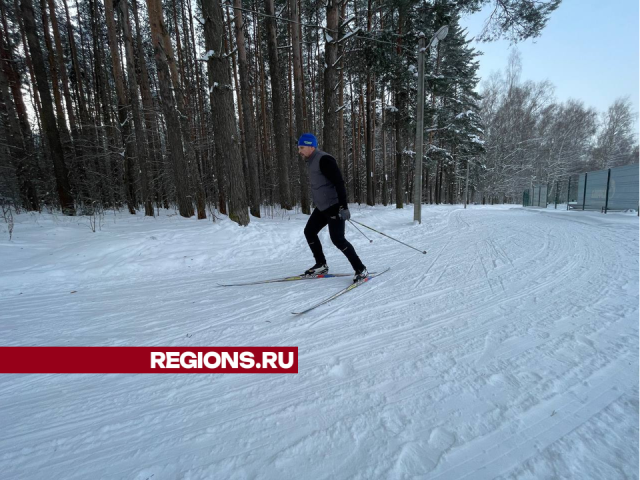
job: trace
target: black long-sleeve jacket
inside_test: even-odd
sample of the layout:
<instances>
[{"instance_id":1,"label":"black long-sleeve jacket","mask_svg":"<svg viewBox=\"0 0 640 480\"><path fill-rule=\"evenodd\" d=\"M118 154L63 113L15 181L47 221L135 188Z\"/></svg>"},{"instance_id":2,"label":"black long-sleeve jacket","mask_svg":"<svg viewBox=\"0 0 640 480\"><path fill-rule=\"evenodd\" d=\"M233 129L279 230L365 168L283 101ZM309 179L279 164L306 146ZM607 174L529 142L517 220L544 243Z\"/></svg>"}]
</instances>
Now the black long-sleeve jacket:
<instances>
[{"instance_id":1,"label":"black long-sleeve jacket","mask_svg":"<svg viewBox=\"0 0 640 480\"><path fill-rule=\"evenodd\" d=\"M338 204L346 210L348 207L348 201L346 189L343 177L337 163L336 159L328 154L324 154L319 161L320 172L330 181L334 184L338 198Z\"/></svg>"}]
</instances>

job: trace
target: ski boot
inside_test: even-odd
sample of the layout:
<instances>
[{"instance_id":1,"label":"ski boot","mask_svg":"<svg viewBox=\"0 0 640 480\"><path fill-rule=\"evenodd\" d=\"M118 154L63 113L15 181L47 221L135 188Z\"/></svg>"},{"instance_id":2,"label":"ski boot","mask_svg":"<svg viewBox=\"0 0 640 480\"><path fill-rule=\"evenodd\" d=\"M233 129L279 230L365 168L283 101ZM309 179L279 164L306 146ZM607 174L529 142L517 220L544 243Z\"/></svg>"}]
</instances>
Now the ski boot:
<instances>
[{"instance_id":1,"label":"ski boot","mask_svg":"<svg viewBox=\"0 0 640 480\"><path fill-rule=\"evenodd\" d=\"M328 273L329 269L327 265L325 264L315 264L314 266L305 271L303 275L306 276L312 277L313 276L317 276Z\"/></svg>"},{"instance_id":2,"label":"ski boot","mask_svg":"<svg viewBox=\"0 0 640 480\"><path fill-rule=\"evenodd\" d=\"M368 272L365 266L359 271L356 271L354 276L353 279L353 283L356 283L361 281L368 277Z\"/></svg>"}]
</instances>

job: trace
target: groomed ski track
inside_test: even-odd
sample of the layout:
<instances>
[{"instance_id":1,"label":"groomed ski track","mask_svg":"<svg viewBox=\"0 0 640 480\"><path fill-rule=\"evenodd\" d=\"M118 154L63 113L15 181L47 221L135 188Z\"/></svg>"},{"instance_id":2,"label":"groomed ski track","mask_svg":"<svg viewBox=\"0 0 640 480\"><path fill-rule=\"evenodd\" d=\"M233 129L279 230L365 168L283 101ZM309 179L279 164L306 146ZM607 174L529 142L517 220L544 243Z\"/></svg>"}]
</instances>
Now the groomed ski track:
<instances>
[{"instance_id":1,"label":"groomed ski track","mask_svg":"<svg viewBox=\"0 0 640 480\"><path fill-rule=\"evenodd\" d=\"M128 345L137 346L278 345L299 347L299 375L4 375L0 377L0 470L3 478L189 478L333 479L410 478L439 479L638 478L638 218L634 215L528 209L507 206L423 207L423 225L412 225L413 209L351 207L355 219L429 252L425 256L372 233L373 245L348 226L346 234L371 272L387 265L393 268L383 276L301 317L289 313L347 285L349 278L250 286L234 289L217 287L215 283L249 281L257 277L277 277L295 274L313 263L302 234L305 215L281 219L256 219L245 229L224 220L215 224L164 216L154 220L121 215L94 234L78 219L17 216L13 243L2 231L0 263L5 265L0 284L1 345ZM348 264L323 231L321 238L332 271L349 272Z\"/></svg>"}]
</instances>

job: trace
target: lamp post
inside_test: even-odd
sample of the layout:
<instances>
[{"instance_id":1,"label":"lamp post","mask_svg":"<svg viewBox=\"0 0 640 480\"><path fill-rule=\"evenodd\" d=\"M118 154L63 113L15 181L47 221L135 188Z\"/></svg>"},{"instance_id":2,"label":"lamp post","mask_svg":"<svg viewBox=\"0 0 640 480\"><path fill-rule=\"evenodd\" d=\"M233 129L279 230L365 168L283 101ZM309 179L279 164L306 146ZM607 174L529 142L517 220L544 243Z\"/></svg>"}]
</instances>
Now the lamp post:
<instances>
[{"instance_id":1,"label":"lamp post","mask_svg":"<svg viewBox=\"0 0 640 480\"><path fill-rule=\"evenodd\" d=\"M444 25L433 35L428 45L425 46L425 37L424 33L420 33L419 40L418 63L418 88L416 134L416 151L414 181L414 220L421 224L422 175L423 138L424 130L424 100L425 96L424 87L424 56L427 49L431 46L434 41L438 42L444 39L448 33L448 26Z\"/></svg>"}]
</instances>

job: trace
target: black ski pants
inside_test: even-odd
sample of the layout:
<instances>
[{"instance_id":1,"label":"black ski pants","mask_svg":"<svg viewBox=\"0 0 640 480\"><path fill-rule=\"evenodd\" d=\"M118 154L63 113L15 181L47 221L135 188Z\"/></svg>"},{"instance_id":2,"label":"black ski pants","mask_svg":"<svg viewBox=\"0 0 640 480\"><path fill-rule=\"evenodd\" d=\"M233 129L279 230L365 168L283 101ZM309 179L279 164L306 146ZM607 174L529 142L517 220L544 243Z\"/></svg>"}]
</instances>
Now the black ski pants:
<instances>
[{"instance_id":1,"label":"black ski pants","mask_svg":"<svg viewBox=\"0 0 640 480\"><path fill-rule=\"evenodd\" d=\"M323 211L315 208L310 217L304 229L304 233L310 248L317 264L326 264L326 261L318 235L318 234L325 226L329 226L330 237L333 243L346 257L355 271L361 271L364 267L354 248L345 238L345 226L346 222L339 217L339 206L336 204Z\"/></svg>"}]
</instances>

